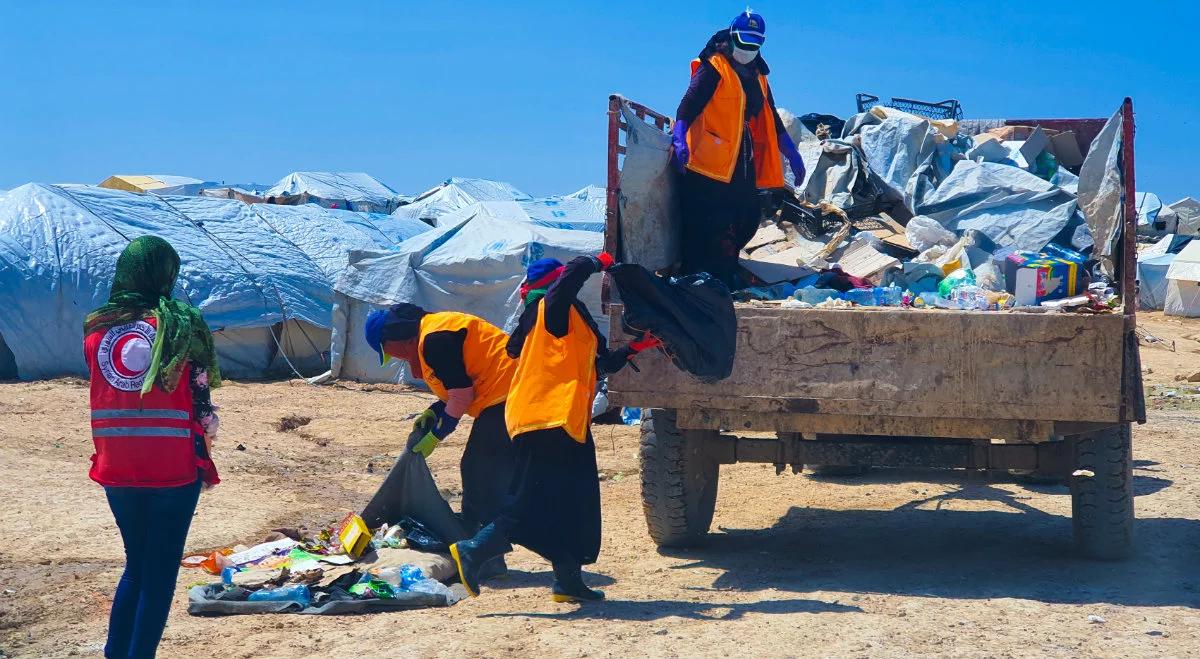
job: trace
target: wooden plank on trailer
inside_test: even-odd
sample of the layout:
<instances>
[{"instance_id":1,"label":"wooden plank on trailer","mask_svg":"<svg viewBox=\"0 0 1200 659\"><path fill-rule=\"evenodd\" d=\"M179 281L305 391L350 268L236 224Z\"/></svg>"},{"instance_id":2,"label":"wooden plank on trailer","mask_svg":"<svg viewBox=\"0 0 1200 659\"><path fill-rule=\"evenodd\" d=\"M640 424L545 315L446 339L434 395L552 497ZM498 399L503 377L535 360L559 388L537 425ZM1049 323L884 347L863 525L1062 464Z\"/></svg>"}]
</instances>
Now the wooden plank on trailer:
<instances>
[{"instance_id":1,"label":"wooden plank on trailer","mask_svg":"<svg viewBox=\"0 0 1200 659\"><path fill-rule=\"evenodd\" d=\"M610 398L626 406L686 408L707 407L752 413L827 414L940 418L1110 422L1120 419L1123 319L1120 315L1086 315L949 311L782 309L738 304L737 358L731 377L708 385L678 370L660 353L639 355L640 374L627 369L609 379ZM619 322L620 305L612 306L614 344L623 340Z\"/></svg>"},{"instance_id":2,"label":"wooden plank on trailer","mask_svg":"<svg viewBox=\"0 0 1200 659\"><path fill-rule=\"evenodd\" d=\"M681 429L726 430L733 432L792 432L810 434L895 436L911 436L954 439L996 439L1024 443L1036 443L1053 439L1056 429L1054 422L999 419L934 418L903 416L873 416L838 414L816 414L765 412L745 412L707 407L693 408L684 407L678 412L677 423ZM620 400L613 401L610 394L610 402L620 405Z\"/></svg>"}]
</instances>

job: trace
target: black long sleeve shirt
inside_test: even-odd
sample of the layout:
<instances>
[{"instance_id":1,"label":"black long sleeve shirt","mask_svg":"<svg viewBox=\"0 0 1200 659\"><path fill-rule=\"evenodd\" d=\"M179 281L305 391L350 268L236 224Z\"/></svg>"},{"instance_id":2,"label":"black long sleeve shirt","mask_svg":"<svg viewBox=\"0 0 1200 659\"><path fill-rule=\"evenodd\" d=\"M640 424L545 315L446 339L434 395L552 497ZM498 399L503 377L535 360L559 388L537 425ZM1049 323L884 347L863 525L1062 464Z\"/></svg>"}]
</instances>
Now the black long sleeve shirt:
<instances>
[{"instance_id":1,"label":"black long sleeve shirt","mask_svg":"<svg viewBox=\"0 0 1200 659\"><path fill-rule=\"evenodd\" d=\"M577 297L586 281L601 269L599 261L593 257L584 256L575 258L566 265L562 274L548 289L544 298L537 304L528 305L523 312L507 346L508 354L515 359L522 354L525 338L534 327L537 320L538 304L545 305L544 323L546 331L559 338L566 335L569 328L570 310L574 307L597 339L596 367L600 376L617 372L627 364L631 351L627 346L610 352L604 337L600 332L586 307Z\"/></svg>"}]
</instances>

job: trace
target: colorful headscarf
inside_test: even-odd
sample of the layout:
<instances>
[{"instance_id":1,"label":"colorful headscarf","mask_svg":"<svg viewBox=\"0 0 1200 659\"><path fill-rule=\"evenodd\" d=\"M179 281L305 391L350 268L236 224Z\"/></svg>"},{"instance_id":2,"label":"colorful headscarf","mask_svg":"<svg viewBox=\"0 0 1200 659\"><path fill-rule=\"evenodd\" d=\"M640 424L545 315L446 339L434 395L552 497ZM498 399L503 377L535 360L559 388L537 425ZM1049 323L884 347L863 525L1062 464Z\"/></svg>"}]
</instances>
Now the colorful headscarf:
<instances>
[{"instance_id":1,"label":"colorful headscarf","mask_svg":"<svg viewBox=\"0 0 1200 659\"><path fill-rule=\"evenodd\" d=\"M84 335L142 319L149 313L156 318L156 332L149 365L141 393L146 394L156 383L165 392L173 392L178 385L184 366L190 361L207 371L210 389L219 386L221 379L211 333L198 309L171 296L180 268L180 258L172 246L165 240L156 236L142 236L133 240L119 256L108 302L89 314L84 323Z\"/></svg>"},{"instance_id":2,"label":"colorful headscarf","mask_svg":"<svg viewBox=\"0 0 1200 659\"><path fill-rule=\"evenodd\" d=\"M532 304L545 295L548 288L561 274L564 268L563 264L559 260L552 258L544 258L533 262L527 268L527 277L520 287L520 292L522 299L526 305Z\"/></svg>"}]
</instances>

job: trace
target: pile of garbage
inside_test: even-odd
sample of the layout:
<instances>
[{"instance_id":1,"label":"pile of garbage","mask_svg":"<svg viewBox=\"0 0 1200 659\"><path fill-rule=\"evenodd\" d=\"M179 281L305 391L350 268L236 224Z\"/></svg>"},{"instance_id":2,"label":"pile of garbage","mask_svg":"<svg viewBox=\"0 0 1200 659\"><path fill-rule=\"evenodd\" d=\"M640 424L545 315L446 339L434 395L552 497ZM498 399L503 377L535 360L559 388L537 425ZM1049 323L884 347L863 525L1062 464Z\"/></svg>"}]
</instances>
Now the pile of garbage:
<instances>
[{"instance_id":1,"label":"pile of garbage","mask_svg":"<svg viewBox=\"0 0 1200 659\"><path fill-rule=\"evenodd\" d=\"M1080 170L1086 166L1075 135L1034 126L929 119L882 105L843 121L839 132L829 127L830 116L814 130L794 128L802 147L816 161L801 190L770 201L768 217L740 256L749 284L734 295L741 301L781 301L785 307L904 307L1002 311L1014 308L1111 312L1120 302L1112 287L1111 246L1116 229L1098 215L1108 206L1083 203L1111 190L1120 173L1110 166L1104 176L1109 189L1081 191ZM1120 119L1117 115L1091 145L1097 172L1113 161ZM1089 218L1083 208L1098 209Z\"/></svg>"},{"instance_id":2,"label":"pile of garbage","mask_svg":"<svg viewBox=\"0 0 1200 659\"><path fill-rule=\"evenodd\" d=\"M277 529L254 547L237 546L184 558L181 564L220 577L218 582L197 584L189 590L189 613L193 615L225 615L267 613L341 614L453 605L467 595L461 584L446 585L458 575L445 545L416 520L405 518L395 525L383 525L372 532L360 515L350 513L337 525L314 533L304 528Z\"/></svg>"}]
</instances>

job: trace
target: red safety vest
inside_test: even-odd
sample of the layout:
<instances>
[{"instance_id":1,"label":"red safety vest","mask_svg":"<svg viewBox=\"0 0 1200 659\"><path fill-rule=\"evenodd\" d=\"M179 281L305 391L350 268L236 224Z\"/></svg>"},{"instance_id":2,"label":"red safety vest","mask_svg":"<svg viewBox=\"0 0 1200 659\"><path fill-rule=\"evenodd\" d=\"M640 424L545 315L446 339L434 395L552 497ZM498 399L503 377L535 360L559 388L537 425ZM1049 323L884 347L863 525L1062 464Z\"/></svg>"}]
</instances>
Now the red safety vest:
<instances>
[{"instance_id":1,"label":"red safety vest","mask_svg":"<svg viewBox=\"0 0 1200 659\"><path fill-rule=\"evenodd\" d=\"M148 318L94 332L84 338L84 352L90 372L91 425L95 451L89 476L100 485L122 487L176 487L196 482L200 470L206 482L216 484L219 480L214 464L196 453L196 438L203 435L203 428L194 417L192 392L189 385L190 366L185 366L178 386L173 393L165 393L156 385L143 396L141 390L150 360L150 350L155 338L156 318Z\"/></svg>"}]
</instances>

